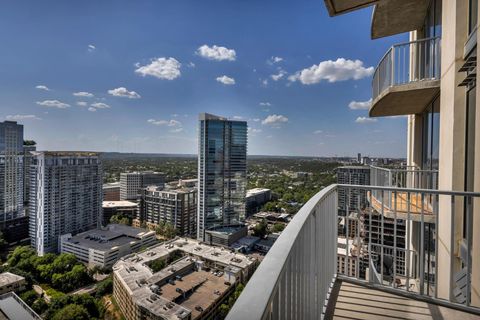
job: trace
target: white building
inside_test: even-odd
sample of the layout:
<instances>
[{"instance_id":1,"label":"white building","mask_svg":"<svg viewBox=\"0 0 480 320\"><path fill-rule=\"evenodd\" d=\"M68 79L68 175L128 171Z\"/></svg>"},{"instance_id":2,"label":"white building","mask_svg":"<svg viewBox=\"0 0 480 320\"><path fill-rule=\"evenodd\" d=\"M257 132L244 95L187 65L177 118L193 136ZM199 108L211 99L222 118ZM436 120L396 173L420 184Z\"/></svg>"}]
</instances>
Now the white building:
<instances>
[{"instance_id":1,"label":"white building","mask_svg":"<svg viewBox=\"0 0 480 320\"><path fill-rule=\"evenodd\" d=\"M97 266L104 268L110 267L122 257L133 252L137 252L142 248L150 246L157 242L155 232L118 224L109 224L106 228L90 230L76 235L67 234L60 236L60 251L63 253L70 253L75 255L78 260L88 264L90 267Z\"/></svg>"},{"instance_id":2,"label":"white building","mask_svg":"<svg viewBox=\"0 0 480 320\"><path fill-rule=\"evenodd\" d=\"M97 227L101 221L102 211L102 184L103 174L101 162L98 153L86 152L46 152L33 152L31 171L31 185L30 189L31 199L29 206L29 231L32 245L40 256L48 252L56 252L58 248L59 235L69 233L74 234Z\"/></svg>"}]
</instances>

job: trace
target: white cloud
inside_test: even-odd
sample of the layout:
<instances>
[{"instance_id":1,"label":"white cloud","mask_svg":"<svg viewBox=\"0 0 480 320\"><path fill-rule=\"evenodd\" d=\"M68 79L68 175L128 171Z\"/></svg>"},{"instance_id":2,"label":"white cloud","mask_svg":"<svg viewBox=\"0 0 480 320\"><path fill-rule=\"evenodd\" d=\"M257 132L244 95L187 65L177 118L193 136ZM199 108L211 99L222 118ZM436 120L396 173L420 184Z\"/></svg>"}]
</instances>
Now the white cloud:
<instances>
[{"instance_id":1,"label":"white cloud","mask_svg":"<svg viewBox=\"0 0 480 320\"><path fill-rule=\"evenodd\" d=\"M324 132L321 130L316 130L312 133L319 135L317 134L321 134Z\"/></svg>"},{"instance_id":2,"label":"white cloud","mask_svg":"<svg viewBox=\"0 0 480 320\"><path fill-rule=\"evenodd\" d=\"M89 44L87 48L89 52L92 52L96 50L96 46L92 45L94 44Z\"/></svg>"},{"instance_id":3,"label":"white cloud","mask_svg":"<svg viewBox=\"0 0 480 320\"><path fill-rule=\"evenodd\" d=\"M195 68L196 65L194 64L196 63L190 62L186 65L191 68Z\"/></svg>"},{"instance_id":4,"label":"white cloud","mask_svg":"<svg viewBox=\"0 0 480 320\"><path fill-rule=\"evenodd\" d=\"M255 122L258 122L262 119L256 118L252 118L254 119L250 119Z\"/></svg>"},{"instance_id":5,"label":"white cloud","mask_svg":"<svg viewBox=\"0 0 480 320\"><path fill-rule=\"evenodd\" d=\"M108 90L108 92L109 94L117 97L124 97L132 99L137 99L142 97L136 92L134 91L129 91L124 87L119 87L114 89Z\"/></svg>"},{"instance_id":6,"label":"white cloud","mask_svg":"<svg viewBox=\"0 0 480 320\"><path fill-rule=\"evenodd\" d=\"M278 115L274 114L266 117L262 122L263 125L269 125L278 126L279 124L288 122L289 119L286 117L282 115Z\"/></svg>"},{"instance_id":7,"label":"white cloud","mask_svg":"<svg viewBox=\"0 0 480 320\"><path fill-rule=\"evenodd\" d=\"M174 119L168 120L164 120L148 119L147 122L152 124L155 125L161 126L165 125L171 127L178 127L182 126L182 124L181 122Z\"/></svg>"},{"instance_id":8,"label":"white cloud","mask_svg":"<svg viewBox=\"0 0 480 320\"><path fill-rule=\"evenodd\" d=\"M85 107L89 104L87 102L83 101L80 101L76 102L77 107L78 106Z\"/></svg>"},{"instance_id":9,"label":"white cloud","mask_svg":"<svg viewBox=\"0 0 480 320\"><path fill-rule=\"evenodd\" d=\"M260 102L259 105L262 106L271 106L271 103L269 102Z\"/></svg>"},{"instance_id":10,"label":"white cloud","mask_svg":"<svg viewBox=\"0 0 480 320\"><path fill-rule=\"evenodd\" d=\"M41 120L41 118L40 118L35 115L22 115L19 114L15 115L8 115L6 116L6 120L12 121L16 121L33 120Z\"/></svg>"},{"instance_id":11,"label":"white cloud","mask_svg":"<svg viewBox=\"0 0 480 320\"><path fill-rule=\"evenodd\" d=\"M280 57L276 56L272 56L267 62L268 64L272 65L276 63L282 62L284 59Z\"/></svg>"},{"instance_id":12,"label":"white cloud","mask_svg":"<svg viewBox=\"0 0 480 320\"><path fill-rule=\"evenodd\" d=\"M70 105L57 100L46 100L42 101L37 101L36 104L46 107L50 107L54 108L63 109L70 107Z\"/></svg>"},{"instance_id":13,"label":"white cloud","mask_svg":"<svg viewBox=\"0 0 480 320\"><path fill-rule=\"evenodd\" d=\"M366 101L351 101L348 106L351 110L367 110L371 107L372 101L372 99L370 99Z\"/></svg>"},{"instance_id":14,"label":"white cloud","mask_svg":"<svg viewBox=\"0 0 480 320\"><path fill-rule=\"evenodd\" d=\"M210 60L223 61L223 60L234 61L236 60L236 53L234 49L229 49L225 47L221 46L218 46L214 45L211 47L207 45L203 45L197 49L196 54L202 57Z\"/></svg>"},{"instance_id":15,"label":"white cloud","mask_svg":"<svg viewBox=\"0 0 480 320\"><path fill-rule=\"evenodd\" d=\"M99 102L95 102L97 103L93 103L92 102L91 107L98 109L106 109L111 108L110 105L109 105L105 103Z\"/></svg>"},{"instance_id":16,"label":"white cloud","mask_svg":"<svg viewBox=\"0 0 480 320\"><path fill-rule=\"evenodd\" d=\"M260 133L264 130L255 128L248 127L248 133L253 135L259 133Z\"/></svg>"},{"instance_id":17,"label":"white cloud","mask_svg":"<svg viewBox=\"0 0 480 320\"><path fill-rule=\"evenodd\" d=\"M268 84L268 79L264 79L261 81L263 86L266 87Z\"/></svg>"},{"instance_id":18,"label":"white cloud","mask_svg":"<svg viewBox=\"0 0 480 320\"><path fill-rule=\"evenodd\" d=\"M234 85L235 83L235 79L227 76L226 75L222 75L224 76L218 77L217 76L216 81L222 83L226 85Z\"/></svg>"},{"instance_id":19,"label":"white cloud","mask_svg":"<svg viewBox=\"0 0 480 320\"><path fill-rule=\"evenodd\" d=\"M74 92L73 95L79 97L85 97L90 98L95 96L93 94L88 92L81 91L79 92Z\"/></svg>"},{"instance_id":20,"label":"white cloud","mask_svg":"<svg viewBox=\"0 0 480 320\"><path fill-rule=\"evenodd\" d=\"M141 67L138 63L137 65L137 69L134 71L144 77L148 75L155 77L160 79L173 80L180 77L181 73L180 69L182 64L174 58L170 57L168 58L162 57L152 59L150 63Z\"/></svg>"},{"instance_id":21,"label":"white cloud","mask_svg":"<svg viewBox=\"0 0 480 320\"><path fill-rule=\"evenodd\" d=\"M287 73L287 72L281 69L280 69L278 73L276 74L272 74L270 77L273 79L271 80L277 81L284 77Z\"/></svg>"},{"instance_id":22,"label":"white cloud","mask_svg":"<svg viewBox=\"0 0 480 320\"><path fill-rule=\"evenodd\" d=\"M47 91L51 91L50 90L47 86L43 85L38 85L34 88L41 90Z\"/></svg>"},{"instance_id":23,"label":"white cloud","mask_svg":"<svg viewBox=\"0 0 480 320\"><path fill-rule=\"evenodd\" d=\"M356 117L358 118L354 121L357 123L359 123L364 124L377 122L377 119L373 118L365 117Z\"/></svg>"},{"instance_id":24,"label":"white cloud","mask_svg":"<svg viewBox=\"0 0 480 320\"><path fill-rule=\"evenodd\" d=\"M318 83L323 80L326 80L331 83L339 81L343 81L351 79L358 80L372 75L374 71L373 67L364 68L362 60L348 60L343 58L339 58L335 61L329 60L320 62L318 65L313 65L310 67L297 72L288 78L291 82L299 81L303 84L309 85Z\"/></svg>"},{"instance_id":25,"label":"white cloud","mask_svg":"<svg viewBox=\"0 0 480 320\"><path fill-rule=\"evenodd\" d=\"M180 127L176 128L169 130L169 132L174 133L178 133L183 131L183 127Z\"/></svg>"},{"instance_id":26,"label":"white cloud","mask_svg":"<svg viewBox=\"0 0 480 320\"><path fill-rule=\"evenodd\" d=\"M88 111L92 112L96 112L97 110L97 109L93 107L89 107L88 110Z\"/></svg>"}]
</instances>

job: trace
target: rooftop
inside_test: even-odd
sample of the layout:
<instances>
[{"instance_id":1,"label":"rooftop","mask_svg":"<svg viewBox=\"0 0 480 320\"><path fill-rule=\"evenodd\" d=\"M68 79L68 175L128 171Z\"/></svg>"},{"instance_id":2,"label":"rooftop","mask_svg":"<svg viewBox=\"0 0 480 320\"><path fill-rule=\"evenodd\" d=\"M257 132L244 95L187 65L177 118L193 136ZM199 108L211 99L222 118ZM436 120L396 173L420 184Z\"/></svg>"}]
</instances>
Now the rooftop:
<instances>
[{"instance_id":1,"label":"rooftop","mask_svg":"<svg viewBox=\"0 0 480 320\"><path fill-rule=\"evenodd\" d=\"M64 157L96 157L100 156L100 152L80 151L30 151L35 155L43 155L47 156Z\"/></svg>"},{"instance_id":2,"label":"rooftop","mask_svg":"<svg viewBox=\"0 0 480 320\"><path fill-rule=\"evenodd\" d=\"M121 208L128 207L138 207L138 204L134 202L122 200L123 201L103 201L102 207L105 208L114 208L123 207Z\"/></svg>"},{"instance_id":3,"label":"rooftop","mask_svg":"<svg viewBox=\"0 0 480 320\"><path fill-rule=\"evenodd\" d=\"M5 272L0 274L0 287L3 287L10 284L26 279L23 277L9 272Z\"/></svg>"},{"instance_id":4,"label":"rooftop","mask_svg":"<svg viewBox=\"0 0 480 320\"><path fill-rule=\"evenodd\" d=\"M103 229L95 229L84 232L71 237L67 242L101 251L107 251L119 246L125 245L133 241L139 240L143 236L147 234L154 234L154 231L146 231L148 230L117 224L111 224Z\"/></svg>"},{"instance_id":5,"label":"rooftop","mask_svg":"<svg viewBox=\"0 0 480 320\"><path fill-rule=\"evenodd\" d=\"M39 316L23 301L14 293L10 292L0 296L0 320L8 319L15 320L19 319L24 320L41 320L40 316Z\"/></svg>"},{"instance_id":6,"label":"rooftop","mask_svg":"<svg viewBox=\"0 0 480 320\"><path fill-rule=\"evenodd\" d=\"M255 188L247 190L246 197L254 195L271 191L270 189L264 188Z\"/></svg>"}]
</instances>

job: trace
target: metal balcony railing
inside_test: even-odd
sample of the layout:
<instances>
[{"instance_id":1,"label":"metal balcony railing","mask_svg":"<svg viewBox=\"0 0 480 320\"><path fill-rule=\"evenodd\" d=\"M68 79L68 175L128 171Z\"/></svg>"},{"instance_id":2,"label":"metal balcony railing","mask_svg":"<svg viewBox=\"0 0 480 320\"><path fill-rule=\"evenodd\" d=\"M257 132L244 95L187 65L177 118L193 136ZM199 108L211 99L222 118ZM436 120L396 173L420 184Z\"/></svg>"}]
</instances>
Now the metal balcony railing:
<instances>
[{"instance_id":1,"label":"metal balcony railing","mask_svg":"<svg viewBox=\"0 0 480 320\"><path fill-rule=\"evenodd\" d=\"M260 319L320 319L324 315L333 284L338 279L365 284L373 288L401 294L480 315L480 309L470 306L471 298L473 219L473 199L480 197L480 193L444 191L435 190L353 185L331 185L312 197L295 216L273 246L250 280L228 315L227 320ZM442 259L448 258L456 274L452 276L438 274L439 236L436 230L449 230L452 236L459 227L456 218L460 213L465 216L464 239L442 238L442 243L448 243L452 248L458 248L458 243L464 243L463 261L459 261L456 249L449 252L442 249ZM368 204L373 201L373 191L378 192L380 202L385 201L385 193L405 194L408 203L407 213L400 218L394 206L391 219ZM347 198L359 190L368 193L368 203L365 207L347 208L345 216L338 217L338 189L346 189ZM419 213L420 219L415 220L409 211L411 199L416 198L423 200L428 197L432 198L432 220L427 221L427 212L422 205ZM442 291L443 300L439 298L438 284L443 281L450 289L447 299ZM344 234L340 246L339 234ZM439 212L443 214L439 222Z\"/></svg>"},{"instance_id":2,"label":"metal balcony railing","mask_svg":"<svg viewBox=\"0 0 480 320\"><path fill-rule=\"evenodd\" d=\"M440 37L436 37L413 41L392 46L386 53L378 65L374 73L372 84L373 90L373 101L389 87L427 80L436 80L440 79Z\"/></svg>"}]
</instances>

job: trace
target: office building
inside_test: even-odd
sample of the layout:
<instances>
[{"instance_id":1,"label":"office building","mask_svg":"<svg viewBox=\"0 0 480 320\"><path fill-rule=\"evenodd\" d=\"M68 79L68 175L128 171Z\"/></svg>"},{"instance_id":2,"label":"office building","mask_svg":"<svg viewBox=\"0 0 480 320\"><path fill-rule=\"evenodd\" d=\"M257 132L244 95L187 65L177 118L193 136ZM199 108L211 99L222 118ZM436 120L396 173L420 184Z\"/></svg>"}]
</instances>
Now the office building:
<instances>
[{"instance_id":1,"label":"office building","mask_svg":"<svg viewBox=\"0 0 480 320\"><path fill-rule=\"evenodd\" d=\"M29 213L29 219L31 244L40 256L49 252L57 252L59 239L61 235L68 233L74 234L98 227L102 220L102 187L103 173L101 161L98 153L88 152L62 152L45 151L41 152L34 152L30 173L31 179Z\"/></svg>"},{"instance_id":2,"label":"office building","mask_svg":"<svg viewBox=\"0 0 480 320\"><path fill-rule=\"evenodd\" d=\"M224 118L205 113L199 115L199 145L198 168L198 216L197 239L204 240L206 231L213 228L236 225L243 222L245 217L245 204L247 171L247 123L244 121L228 120Z\"/></svg>"},{"instance_id":3,"label":"office building","mask_svg":"<svg viewBox=\"0 0 480 320\"><path fill-rule=\"evenodd\" d=\"M24 165L23 161L24 157L23 140L23 126L13 121L0 122L0 229L5 230L9 228L10 222L20 217L24 216Z\"/></svg>"},{"instance_id":4,"label":"office building","mask_svg":"<svg viewBox=\"0 0 480 320\"><path fill-rule=\"evenodd\" d=\"M178 235L196 237L196 224L197 202L198 197L196 188L188 188L182 187L175 189L164 189L157 187L150 186L142 190L141 203L141 210L140 215L135 222L135 226L145 222L148 227L153 229L160 224L165 223L172 225L176 230Z\"/></svg>"},{"instance_id":5,"label":"office building","mask_svg":"<svg viewBox=\"0 0 480 320\"><path fill-rule=\"evenodd\" d=\"M357 156L357 162L360 163L362 162L362 157L361 153L358 153Z\"/></svg>"},{"instance_id":6,"label":"office building","mask_svg":"<svg viewBox=\"0 0 480 320\"><path fill-rule=\"evenodd\" d=\"M116 182L114 183L107 183L103 185L103 200L106 201L120 201L120 182Z\"/></svg>"},{"instance_id":7,"label":"office building","mask_svg":"<svg viewBox=\"0 0 480 320\"><path fill-rule=\"evenodd\" d=\"M109 268L122 257L131 253L153 245L157 243L155 232L118 224L110 224L103 228L89 230L75 235L69 234L62 235L60 238L60 253L70 253L76 256L79 261L88 264L89 267L97 266L103 268Z\"/></svg>"},{"instance_id":8,"label":"office building","mask_svg":"<svg viewBox=\"0 0 480 320\"><path fill-rule=\"evenodd\" d=\"M36 145L32 142L29 143L31 144L24 144L23 146L24 152L23 156L24 168L23 180L24 194L23 198L24 200L24 204L26 205L25 210L29 211L28 210L28 205L30 197L30 170L31 160L33 156L31 152L36 151ZM28 216L28 211L27 214Z\"/></svg>"},{"instance_id":9,"label":"office building","mask_svg":"<svg viewBox=\"0 0 480 320\"><path fill-rule=\"evenodd\" d=\"M154 246L142 252L123 257L113 266L113 295L126 320L149 319L210 319L215 315L220 305L230 296L236 285L240 283L245 284L253 272L257 264L257 260L222 248L218 248L206 245L196 240L185 238L177 239Z\"/></svg>"},{"instance_id":10,"label":"office building","mask_svg":"<svg viewBox=\"0 0 480 320\"><path fill-rule=\"evenodd\" d=\"M139 213L140 206L137 202L127 201L123 201L103 201L102 207L103 211L103 216L102 225L106 225L110 223L112 216L116 216L120 218L127 218L131 222L138 217Z\"/></svg>"},{"instance_id":11,"label":"office building","mask_svg":"<svg viewBox=\"0 0 480 320\"><path fill-rule=\"evenodd\" d=\"M227 317L228 320L271 318L290 312L296 317L308 319L327 318L364 318L365 314L385 318L417 318L421 316L434 319L476 319L480 313L480 219L478 214L480 205L480 125L480 109L476 95L478 43L480 35L477 31L479 8L477 0L398 0L354 1L326 0L325 4L332 17L374 5L370 31L373 39L409 32L409 41L393 45L381 58L373 74L372 85L372 101L369 111L369 117L407 116L407 168L401 169L409 179L401 181L386 168L381 183L361 188L369 193L367 205L362 213L366 230L373 230L363 239L380 248L378 255L368 250L368 277L364 280L352 275L349 259L344 259L344 274L338 274L336 264L326 261L337 261L337 199L342 191L334 184L319 192L300 210L278 240L282 245L271 249ZM302 298L298 299L297 292L316 293L310 303L301 304ZM309 279L317 279L296 284L288 281L297 275L298 270ZM402 259L401 252L405 256L404 271L394 260ZM339 298L347 295L358 302L348 302ZM371 305L370 296L383 296ZM332 282L338 293L331 295ZM401 306L390 302L401 298ZM312 243L322 243L320 247L311 247ZM262 287L254 286L261 281ZM274 277L264 282L273 273ZM404 185L409 189L398 189ZM398 228L403 223L406 228ZM405 240L402 244L402 232Z\"/></svg>"},{"instance_id":12,"label":"office building","mask_svg":"<svg viewBox=\"0 0 480 320\"><path fill-rule=\"evenodd\" d=\"M272 200L272 193L270 189L262 188L255 188L253 189L247 190L246 197L246 215L249 216L253 214L258 213L261 209L263 205Z\"/></svg>"},{"instance_id":13,"label":"office building","mask_svg":"<svg viewBox=\"0 0 480 320\"><path fill-rule=\"evenodd\" d=\"M340 184L363 185L370 185L370 167L366 166L344 166L337 168L337 183ZM350 211L356 211L366 206L367 204L367 194L365 190L352 189L344 190L340 189L338 197L339 208L343 213L347 213L347 206Z\"/></svg>"},{"instance_id":14,"label":"office building","mask_svg":"<svg viewBox=\"0 0 480 320\"><path fill-rule=\"evenodd\" d=\"M161 173L150 171L145 171L141 172L131 172L121 173L120 178L120 200L139 200L140 196L140 191L144 188L151 185L163 187L165 182L165 177L163 173Z\"/></svg>"}]
</instances>

